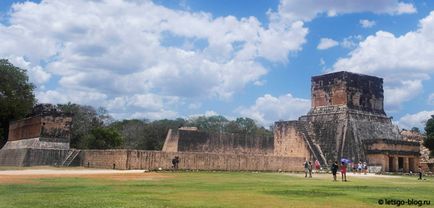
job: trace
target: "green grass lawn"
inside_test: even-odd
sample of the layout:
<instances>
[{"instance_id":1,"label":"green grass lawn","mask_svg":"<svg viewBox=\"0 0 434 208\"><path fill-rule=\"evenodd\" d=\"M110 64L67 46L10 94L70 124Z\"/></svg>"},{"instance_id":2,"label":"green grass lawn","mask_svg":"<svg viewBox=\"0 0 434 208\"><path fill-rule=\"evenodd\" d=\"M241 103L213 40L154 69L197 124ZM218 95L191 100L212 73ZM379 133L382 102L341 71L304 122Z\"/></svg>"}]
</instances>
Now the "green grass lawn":
<instances>
[{"instance_id":1,"label":"green grass lawn","mask_svg":"<svg viewBox=\"0 0 434 208\"><path fill-rule=\"evenodd\" d=\"M397 207L395 206L378 206L378 199L396 199L405 200L409 199L430 200L432 204L421 207L429 207L434 205L434 178L428 178L424 181L417 181L415 177L398 177L388 178L370 177L362 178L349 176L349 182L331 182L331 175L321 175L310 179L306 179L300 175L292 175L280 173L223 172L222 172L165 172L161 175L168 177L151 180L126 180L96 179L76 177L62 178L36 178L24 183L14 183L0 184L0 207L29 207L34 208L41 207L45 208L58 207L210 207L352 207Z\"/></svg>"}]
</instances>

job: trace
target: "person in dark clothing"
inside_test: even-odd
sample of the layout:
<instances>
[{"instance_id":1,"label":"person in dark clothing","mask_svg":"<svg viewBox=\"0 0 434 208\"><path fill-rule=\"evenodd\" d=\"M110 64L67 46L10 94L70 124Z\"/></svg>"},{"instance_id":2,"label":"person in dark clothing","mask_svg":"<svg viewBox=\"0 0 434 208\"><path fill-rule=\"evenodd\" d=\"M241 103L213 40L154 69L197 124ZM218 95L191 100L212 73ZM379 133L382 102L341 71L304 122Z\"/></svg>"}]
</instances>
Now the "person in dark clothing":
<instances>
[{"instance_id":1,"label":"person in dark clothing","mask_svg":"<svg viewBox=\"0 0 434 208\"><path fill-rule=\"evenodd\" d=\"M311 162L310 160L308 164L309 178L312 178L312 169L313 167Z\"/></svg>"},{"instance_id":2,"label":"person in dark clothing","mask_svg":"<svg viewBox=\"0 0 434 208\"><path fill-rule=\"evenodd\" d=\"M306 178L308 174L309 170L309 162L306 160L304 164L302 165L304 165L305 177Z\"/></svg>"},{"instance_id":3,"label":"person in dark clothing","mask_svg":"<svg viewBox=\"0 0 434 208\"><path fill-rule=\"evenodd\" d=\"M334 181L337 181L337 177L336 174L337 176L338 166L338 162L336 161L332 164L331 169L333 176Z\"/></svg>"},{"instance_id":4,"label":"person in dark clothing","mask_svg":"<svg viewBox=\"0 0 434 208\"><path fill-rule=\"evenodd\" d=\"M172 160L172 168L175 170L179 169L178 168L179 161L179 157L177 156L175 156Z\"/></svg>"},{"instance_id":5,"label":"person in dark clothing","mask_svg":"<svg viewBox=\"0 0 434 208\"><path fill-rule=\"evenodd\" d=\"M423 169L422 171L422 166L419 165L418 168L419 176L418 180L422 180L423 172L422 173Z\"/></svg>"}]
</instances>

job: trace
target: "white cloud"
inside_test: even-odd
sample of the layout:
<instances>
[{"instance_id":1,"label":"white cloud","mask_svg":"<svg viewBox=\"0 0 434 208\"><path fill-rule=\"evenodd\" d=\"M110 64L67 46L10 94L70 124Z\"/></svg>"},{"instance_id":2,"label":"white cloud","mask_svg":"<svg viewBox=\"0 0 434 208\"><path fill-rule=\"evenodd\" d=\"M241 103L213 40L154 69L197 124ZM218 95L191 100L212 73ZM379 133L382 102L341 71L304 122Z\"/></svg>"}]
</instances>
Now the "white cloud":
<instances>
[{"instance_id":1,"label":"white cloud","mask_svg":"<svg viewBox=\"0 0 434 208\"><path fill-rule=\"evenodd\" d=\"M399 109L401 103L412 100L415 97L421 92L423 88L422 81L420 80L403 80L405 81L401 81L395 86L389 86L392 84L388 84L388 85L384 87L384 92L386 96L385 103L385 108L391 110Z\"/></svg>"},{"instance_id":2,"label":"white cloud","mask_svg":"<svg viewBox=\"0 0 434 208\"><path fill-rule=\"evenodd\" d=\"M363 28L369 28L373 27L376 23L376 22L372 20L363 19L359 21L359 22Z\"/></svg>"},{"instance_id":3,"label":"white cloud","mask_svg":"<svg viewBox=\"0 0 434 208\"><path fill-rule=\"evenodd\" d=\"M126 115L120 110L131 111L131 107L147 111L135 116L146 115L156 118L160 115L174 115L169 106L163 105L169 97L180 100L191 99L228 99L249 84L259 83L267 71L258 59L267 60L274 63L287 63L289 54L301 50L308 32L301 21L283 21L278 18L270 19L269 25L262 25L255 17L237 18L232 16L214 17L209 13L174 10L156 4L150 1L130 1L44 0L40 3L28 2L14 4L6 25L0 23L0 57L25 57L25 65L28 69L32 80L41 85L47 82L51 76L59 77L57 89L38 89L37 97L40 101L56 103L62 101L103 104L110 108L118 109L117 115Z\"/></svg>"},{"instance_id":4,"label":"white cloud","mask_svg":"<svg viewBox=\"0 0 434 208\"><path fill-rule=\"evenodd\" d=\"M434 105L434 93L433 93L429 95L428 99L428 103L432 105Z\"/></svg>"},{"instance_id":5,"label":"white cloud","mask_svg":"<svg viewBox=\"0 0 434 208\"><path fill-rule=\"evenodd\" d=\"M357 48L350 52L348 57L339 59L333 66L333 71L340 71L344 70L349 71L379 76L384 78L385 84L385 98L386 108L389 104L389 110L396 110L403 102L407 101L416 96L422 91L423 85L422 81L431 79L431 76L434 72L434 62L432 58L434 54L434 10L428 16L420 20L420 25L418 29L399 36L383 31L379 31L373 35L369 36L364 40L359 43Z\"/></svg>"},{"instance_id":6,"label":"white cloud","mask_svg":"<svg viewBox=\"0 0 434 208\"><path fill-rule=\"evenodd\" d=\"M395 15L415 13L417 9L410 3L404 3L397 0L353 0L349 1L335 0L322 1L312 0L281 0L278 9L278 13L269 13L272 15L283 19L292 21L297 20L309 21L319 15L324 14L330 17L342 14L352 13L369 12L380 14L386 14Z\"/></svg>"},{"instance_id":7,"label":"white cloud","mask_svg":"<svg viewBox=\"0 0 434 208\"><path fill-rule=\"evenodd\" d=\"M308 99L297 98L289 94L284 95L277 97L275 97L269 94L265 94L264 96L257 98L255 104L249 107L238 107L237 112L242 116L252 118L261 124L267 127L273 124L273 122L280 120L291 120L296 119L300 116L306 114L310 108L310 100Z\"/></svg>"},{"instance_id":8,"label":"white cloud","mask_svg":"<svg viewBox=\"0 0 434 208\"><path fill-rule=\"evenodd\" d=\"M341 46L348 49L353 49L358 46L358 43L364 38L360 35L356 35L354 36L350 36L345 38L340 42L340 46Z\"/></svg>"},{"instance_id":9,"label":"white cloud","mask_svg":"<svg viewBox=\"0 0 434 208\"><path fill-rule=\"evenodd\" d=\"M18 57L14 56L16 57L7 57L8 60L15 66L24 69L26 69L29 77L30 82L34 83L35 85L39 87L46 83L51 77L51 74L49 73L41 67L37 65L38 66L33 66L30 62L26 61L23 57Z\"/></svg>"},{"instance_id":10,"label":"white cloud","mask_svg":"<svg viewBox=\"0 0 434 208\"><path fill-rule=\"evenodd\" d=\"M322 38L321 37L320 42L317 46L317 49L320 50L325 50L336 46L340 44L336 41L332 39L326 38Z\"/></svg>"},{"instance_id":11,"label":"white cloud","mask_svg":"<svg viewBox=\"0 0 434 208\"><path fill-rule=\"evenodd\" d=\"M417 127L421 129L424 129L426 121L431 118L432 115L434 115L434 111L423 111L413 114L407 114L400 118L398 122L398 124L400 128L410 129L413 127Z\"/></svg>"}]
</instances>

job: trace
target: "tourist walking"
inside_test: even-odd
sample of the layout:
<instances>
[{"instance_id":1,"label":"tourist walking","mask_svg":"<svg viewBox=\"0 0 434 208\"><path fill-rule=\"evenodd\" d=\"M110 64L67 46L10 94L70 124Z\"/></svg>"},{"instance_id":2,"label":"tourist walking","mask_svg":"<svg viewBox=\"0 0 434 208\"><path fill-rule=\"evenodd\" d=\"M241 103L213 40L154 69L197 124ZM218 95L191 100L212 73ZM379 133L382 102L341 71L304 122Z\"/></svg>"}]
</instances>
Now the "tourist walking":
<instances>
[{"instance_id":1,"label":"tourist walking","mask_svg":"<svg viewBox=\"0 0 434 208\"><path fill-rule=\"evenodd\" d=\"M347 181L346 177L347 167L345 162L342 162L341 165L341 173L342 181L346 181L345 182Z\"/></svg>"},{"instance_id":2,"label":"tourist walking","mask_svg":"<svg viewBox=\"0 0 434 208\"><path fill-rule=\"evenodd\" d=\"M338 162L336 161L332 164L331 169L333 176L334 181L337 181L337 176L336 176L338 169Z\"/></svg>"}]
</instances>

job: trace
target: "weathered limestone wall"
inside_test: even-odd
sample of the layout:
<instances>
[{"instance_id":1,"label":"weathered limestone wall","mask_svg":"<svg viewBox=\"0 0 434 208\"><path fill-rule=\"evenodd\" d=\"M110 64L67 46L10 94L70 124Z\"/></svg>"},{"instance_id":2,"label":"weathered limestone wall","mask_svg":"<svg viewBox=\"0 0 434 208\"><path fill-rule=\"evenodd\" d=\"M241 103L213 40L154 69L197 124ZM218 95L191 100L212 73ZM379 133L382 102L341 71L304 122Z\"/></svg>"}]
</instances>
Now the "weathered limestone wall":
<instances>
[{"instance_id":1,"label":"weathered limestone wall","mask_svg":"<svg viewBox=\"0 0 434 208\"><path fill-rule=\"evenodd\" d=\"M41 135L39 136L46 138L56 138L62 140L64 140L64 142L69 142L70 136L70 130L72 123L72 117L68 116L57 116L47 115L41 117Z\"/></svg>"},{"instance_id":2,"label":"weathered limestone wall","mask_svg":"<svg viewBox=\"0 0 434 208\"><path fill-rule=\"evenodd\" d=\"M27 148L44 149L69 149L69 143L65 142L61 139L51 138L32 138L30 139L26 139L14 141L8 141L2 149L23 149Z\"/></svg>"},{"instance_id":3,"label":"weathered limestone wall","mask_svg":"<svg viewBox=\"0 0 434 208\"><path fill-rule=\"evenodd\" d=\"M47 165L54 166L61 165L63 160L65 159L69 151L70 150L52 149L35 149L31 148L33 149L28 149L28 151L25 159L22 166L49 166Z\"/></svg>"},{"instance_id":4,"label":"weathered limestone wall","mask_svg":"<svg viewBox=\"0 0 434 208\"><path fill-rule=\"evenodd\" d=\"M310 160L311 156L308 145L303 136L297 129L297 121L289 121L287 122L276 122L274 129L274 145L275 143L274 154L276 156L299 157L305 158Z\"/></svg>"},{"instance_id":5,"label":"weathered limestone wall","mask_svg":"<svg viewBox=\"0 0 434 208\"><path fill-rule=\"evenodd\" d=\"M178 135L177 152L202 152L234 154L239 154L243 153L248 154L256 154L273 155L274 151L274 138L271 137L267 138L256 137L246 136L234 134L210 134L205 132L197 131L182 130L178 130Z\"/></svg>"},{"instance_id":6,"label":"weathered limestone wall","mask_svg":"<svg viewBox=\"0 0 434 208\"><path fill-rule=\"evenodd\" d=\"M175 155L180 157L179 169L206 170L224 170L245 171L249 170L266 171L275 171L279 170L286 171L302 171L305 158L299 157L284 157L259 155L237 154L204 153L194 152L170 152L150 151L128 150L83 150L80 155L82 165L86 167L104 168L129 169L148 169L150 170L159 168L170 169L172 165L171 162Z\"/></svg>"},{"instance_id":7,"label":"weathered limestone wall","mask_svg":"<svg viewBox=\"0 0 434 208\"><path fill-rule=\"evenodd\" d=\"M26 148L22 149L0 149L0 166L32 166L53 165L60 165L65 158L68 153L68 150L48 149L33 149Z\"/></svg>"},{"instance_id":8,"label":"weathered limestone wall","mask_svg":"<svg viewBox=\"0 0 434 208\"><path fill-rule=\"evenodd\" d=\"M12 121L9 127L8 140L9 141L14 141L31 138L35 138L40 136L41 132L41 118L42 117L38 116L36 117L32 117L13 122Z\"/></svg>"},{"instance_id":9,"label":"weathered limestone wall","mask_svg":"<svg viewBox=\"0 0 434 208\"><path fill-rule=\"evenodd\" d=\"M166 137L165 142L162 149L163 152L177 152L178 150L178 146L179 136L178 131L174 131L171 129L170 128Z\"/></svg>"},{"instance_id":10,"label":"weathered limestone wall","mask_svg":"<svg viewBox=\"0 0 434 208\"><path fill-rule=\"evenodd\" d=\"M28 150L29 149L1 149L0 152L0 166L23 166Z\"/></svg>"},{"instance_id":11,"label":"weathered limestone wall","mask_svg":"<svg viewBox=\"0 0 434 208\"><path fill-rule=\"evenodd\" d=\"M312 108L322 107L322 106L345 105L349 108L382 114L384 114L383 103L383 80L377 77L346 72L337 72L328 74L312 77Z\"/></svg>"},{"instance_id":12,"label":"weathered limestone wall","mask_svg":"<svg viewBox=\"0 0 434 208\"><path fill-rule=\"evenodd\" d=\"M69 142L70 132L70 128L72 121L72 117L60 116L45 116L39 115L37 116L31 117L16 121L10 124L8 141L14 141L26 139L39 137L54 138L60 138L65 139L65 142Z\"/></svg>"}]
</instances>

